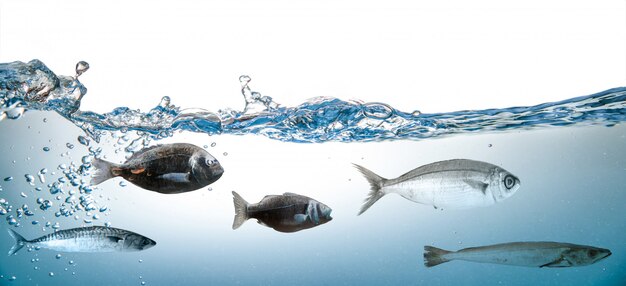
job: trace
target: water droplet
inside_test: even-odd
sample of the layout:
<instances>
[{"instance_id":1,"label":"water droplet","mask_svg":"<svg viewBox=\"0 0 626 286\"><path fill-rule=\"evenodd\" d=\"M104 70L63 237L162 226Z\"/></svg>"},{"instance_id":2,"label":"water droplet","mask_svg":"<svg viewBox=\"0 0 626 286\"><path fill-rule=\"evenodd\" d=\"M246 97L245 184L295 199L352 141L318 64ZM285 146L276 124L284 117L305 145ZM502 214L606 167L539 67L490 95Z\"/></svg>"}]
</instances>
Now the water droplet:
<instances>
[{"instance_id":1,"label":"water droplet","mask_svg":"<svg viewBox=\"0 0 626 286\"><path fill-rule=\"evenodd\" d=\"M50 151L50 148L46 146L47 147L43 147L43 151L47 152Z\"/></svg>"},{"instance_id":2,"label":"water droplet","mask_svg":"<svg viewBox=\"0 0 626 286\"><path fill-rule=\"evenodd\" d=\"M58 254L54 257L57 259L61 259L62 257L62 255L60 254Z\"/></svg>"},{"instance_id":3,"label":"water droplet","mask_svg":"<svg viewBox=\"0 0 626 286\"><path fill-rule=\"evenodd\" d=\"M83 136L78 136L78 138L77 139L79 143L85 146L89 146L90 140L87 138Z\"/></svg>"},{"instance_id":4,"label":"water droplet","mask_svg":"<svg viewBox=\"0 0 626 286\"><path fill-rule=\"evenodd\" d=\"M43 118L43 122L46 123L48 121L47 118Z\"/></svg>"},{"instance_id":5,"label":"water droplet","mask_svg":"<svg viewBox=\"0 0 626 286\"><path fill-rule=\"evenodd\" d=\"M141 285L146 285L146 283L147 282L143 281L142 280Z\"/></svg>"},{"instance_id":6,"label":"water droplet","mask_svg":"<svg viewBox=\"0 0 626 286\"><path fill-rule=\"evenodd\" d=\"M34 266L33 268L34 270L38 270L40 268L38 266Z\"/></svg>"},{"instance_id":7,"label":"water droplet","mask_svg":"<svg viewBox=\"0 0 626 286\"><path fill-rule=\"evenodd\" d=\"M206 148L204 149L208 148L208 145L203 145L203 148Z\"/></svg>"},{"instance_id":8,"label":"water droplet","mask_svg":"<svg viewBox=\"0 0 626 286\"><path fill-rule=\"evenodd\" d=\"M226 152L224 152L223 155L226 156L229 154Z\"/></svg>"},{"instance_id":9,"label":"water droplet","mask_svg":"<svg viewBox=\"0 0 626 286\"><path fill-rule=\"evenodd\" d=\"M8 181L6 182L11 181L13 180L13 177L11 176L7 177L6 178L5 176L4 181Z\"/></svg>"},{"instance_id":10,"label":"water droplet","mask_svg":"<svg viewBox=\"0 0 626 286\"><path fill-rule=\"evenodd\" d=\"M492 144L488 144L488 147L492 147L493 145Z\"/></svg>"},{"instance_id":11,"label":"water droplet","mask_svg":"<svg viewBox=\"0 0 626 286\"><path fill-rule=\"evenodd\" d=\"M17 279L16 276L12 276L7 280L11 281L15 281Z\"/></svg>"},{"instance_id":12,"label":"water droplet","mask_svg":"<svg viewBox=\"0 0 626 286\"><path fill-rule=\"evenodd\" d=\"M171 101L169 96L163 96L159 104L160 107L165 108L169 107Z\"/></svg>"},{"instance_id":13,"label":"water droplet","mask_svg":"<svg viewBox=\"0 0 626 286\"><path fill-rule=\"evenodd\" d=\"M39 221L35 220L31 222L33 223L31 224L35 225L39 224Z\"/></svg>"},{"instance_id":14,"label":"water droplet","mask_svg":"<svg viewBox=\"0 0 626 286\"><path fill-rule=\"evenodd\" d=\"M249 76L245 75L241 75L239 78L240 83L243 85L245 84L246 86L251 80L251 78Z\"/></svg>"},{"instance_id":15,"label":"water droplet","mask_svg":"<svg viewBox=\"0 0 626 286\"><path fill-rule=\"evenodd\" d=\"M212 187L208 187L208 191L212 191L213 190Z\"/></svg>"},{"instance_id":16,"label":"water droplet","mask_svg":"<svg viewBox=\"0 0 626 286\"><path fill-rule=\"evenodd\" d=\"M23 192L21 192L20 195L21 197L26 198L27 198L27 195Z\"/></svg>"},{"instance_id":17,"label":"water droplet","mask_svg":"<svg viewBox=\"0 0 626 286\"><path fill-rule=\"evenodd\" d=\"M216 145L216 142L212 142L210 146L213 147L217 146Z\"/></svg>"},{"instance_id":18,"label":"water droplet","mask_svg":"<svg viewBox=\"0 0 626 286\"><path fill-rule=\"evenodd\" d=\"M138 262L141 263L144 261L141 259L139 259Z\"/></svg>"},{"instance_id":19,"label":"water droplet","mask_svg":"<svg viewBox=\"0 0 626 286\"><path fill-rule=\"evenodd\" d=\"M416 110L412 112L412 116L417 116L421 115L421 111L417 110Z\"/></svg>"},{"instance_id":20,"label":"water droplet","mask_svg":"<svg viewBox=\"0 0 626 286\"><path fill-rule=\"evenodd\" d=\"M66 142L66 147L69 149L73 149L74 147L74 145L68 142L67 144Z\"/></svg>"},{"instance_id":21,"label":"water droplet","mask_svg":"<svg viewBox=\"0 0 626 286\"><path fill-rule=\"evenodd\" d=\"M120 181L119 184L119 186L124 187L128 186L126 185L128 184L124 181Z\"/></svg>"},{"instance_id":22,"label":"water droplet","mask_svg":"<svg viewBox=\"0 0 626 286\"><path fill-rule=\"evenodd\" d=\"M75 78L77 78L89 69L89 65L87 62L83 61L79 61L76 65L75 70L76 73Z\"/></svg>"},{"instance_id":23,"label":"water droplet","mask_svg":"<svg viewBox=\"0 0 626 286\"><path fill-rule=\"evenodd\" d=\"M49 272L49 276L52 277L55 275L54 272Z\"/></svg>"},{"instance_id":24,"label":"water droplet","mask_svg":"<svg viewBox=\"0 0 626 286\"><path fill-rule=\"evenodd\" d=\"M72 260L71 259L68 263L71 265L74 265L76 263Z\"/></svg>"}]
</instances>

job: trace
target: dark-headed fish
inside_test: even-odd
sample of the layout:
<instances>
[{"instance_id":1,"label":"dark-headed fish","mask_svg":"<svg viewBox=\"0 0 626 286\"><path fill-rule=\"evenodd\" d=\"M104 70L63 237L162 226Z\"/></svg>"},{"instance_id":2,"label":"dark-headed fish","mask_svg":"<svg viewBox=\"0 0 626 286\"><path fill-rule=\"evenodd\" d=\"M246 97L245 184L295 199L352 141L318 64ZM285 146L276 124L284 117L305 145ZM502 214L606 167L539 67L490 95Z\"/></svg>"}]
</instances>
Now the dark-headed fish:
<instances>
[{"instance_id":1,"label":"dark-headed fish","mask_svg":"<svg viewBox=\"0 0 626 286\"><path fill-rule=\"evenodd\" d=\"M142 235L126 230L108 227L98 226L76 228L58 231L32 240L27 240L12 229L8 230L10 235L15 239L15 243L8 252L9 256L14 254L22 248L27 245L65 252L109 252L118 251L122 252L139 251L144 250L156 245L156 242Z\"/></svg>"},{"instance_id":2,"label":"dark-headed fish","mask_svg":"<svg viewBox=\"0 0 626 286\"><path fill-rule=\"evenodd\" d=\"M233 191L235 211L235 215L232 229L237 229L247 220L251 218L256 219L261 224L269 227L281 232L294 232L314 227L325 223L332 220L331 213L331 208L311 198L291 193L286 193L282 195L270 195L266 196L258 203L254 204L250 204L243 199L240 195Z\"/></svg>"},{"instance_id":3,"label":"dark-headed fish","mask_svg":"<svg viewBox=\"0 0 626 286\"><path fill-rule=\"evenodd\" d=\"M513 195L520 187L519 179L507 171L495 165L478 161L463 159L456 159L432 163L417 168L395 179L386 179L359 165L353 164L366 178L371 186L371 190L359 213L362 214L378 200L388 193L396 193L409 200L423 204L431 205L437 208L467 208L490 205L503 200Z\"/></svg>"},{"instance_id":4,"label":"dark-headed fish","mask_svg":"<svg viewBox=\"0 0 626 286\"><path fill-rule=\"evenodd\" d=\"M92 178L91 185L96 185L111 178L119 176L142 188L164 194L176 194L196 190L206 186L218 180L222 175L224 171L220 163L210 154L205 150L192 144L180 143L159 145L146 148L135 153L123 164L116 164L96 158L92 163L96 171Z\"/></svg>"},{"instance_id":5,"label":"dark-headed fish","mask_svg":"<svg viewBox=\"0 0 626 286\"><path fill-rule=\"evenodd\" d=\"M610 250L596 247L566 243L550 242L515 242L479 247L466 248L455 252L441 249L430 246L424 246L424 262L425 266L430 267L453 260L461 260L477 262L532 267L569 267L590 265L611 255Z\"/></svg>"}]
</instances>

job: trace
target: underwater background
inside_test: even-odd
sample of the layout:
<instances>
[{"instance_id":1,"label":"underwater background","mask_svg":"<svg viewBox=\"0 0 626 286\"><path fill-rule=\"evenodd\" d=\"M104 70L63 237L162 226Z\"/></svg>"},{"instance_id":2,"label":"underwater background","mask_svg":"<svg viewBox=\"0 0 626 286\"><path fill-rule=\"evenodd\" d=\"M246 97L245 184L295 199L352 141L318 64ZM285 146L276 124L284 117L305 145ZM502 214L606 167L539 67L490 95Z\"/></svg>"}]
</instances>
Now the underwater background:
<instances>
[{"instance_id":1,"label":"underwater background","mask_svg":"<svg viewBox=\"0 0 626 286\"><path fill-rule=\"evenodd\" d=\"M626 285L626 191L626 126L626 88L626 2L603 1L593 4L582 2L497 4L496 0L470 3L413 4L401 1L361 5L348 1L292 4L275 0L267 3L171 1L93 4L1 1L0 6L0 139L0 249L8 250L15 243L5 230L12 228L30 240L59 229L102 224L133 231L154 239L158 245L142 252L76 253L26 249L0 259L0 285L415 285ZM397 195L385 196L363 215L356 216L370 186L351 163L362 165L389 179L427 163L456 158L479 160L500 166L519 177L522 186L511 198L488 207L459 210L440 209L413 203ZM216 183L193 192L168 196L148 191L116 178L91 188L89 162L95 154L117 163L146 146L184 141L202 147L218 159L226 171ZM590 266L566 268L532 268L454 261L430 269L423 265L423 246L430 245L450 250L515 241L558 241L609 248L613 255ZM293 192L316 199L332 208L332 222L295 233L280 233L251 221L232 231L234 211L231 191L236 191L250 202L258 202L266 195ZM73 65L82 59L90 63L88 71L78 75Z\"/></svg>"}]
</instances>

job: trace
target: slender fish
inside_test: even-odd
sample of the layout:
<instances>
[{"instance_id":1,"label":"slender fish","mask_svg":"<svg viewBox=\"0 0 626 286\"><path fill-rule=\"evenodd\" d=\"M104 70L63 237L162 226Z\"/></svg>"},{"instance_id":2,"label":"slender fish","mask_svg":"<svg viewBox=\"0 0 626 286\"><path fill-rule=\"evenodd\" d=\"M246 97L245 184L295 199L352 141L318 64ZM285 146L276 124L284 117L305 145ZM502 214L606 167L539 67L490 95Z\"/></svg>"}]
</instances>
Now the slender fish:
<instances>
[{"instance_id":1,"label":"slender fish","mask_svg":"<svg viewBox=\"0 0 626 286\"><path fill-rule=\"evenodd\" d=\"M58 231L32 240L28 240L23 237L12 229L8 229L10 235L15 239L15 243L8 252L9 256L13 255L22 248L27 245L65 252L111 252L116 251L125 252L145 250L157 244L156 242L142 235L126 230L108 227L98 226L76 228Z\"/></svg>"},{"instance_id":2,"label":"slender fish","mask_svg":"<svg viewBox=\"0 0 626 286\"><path fill-rule=\"evenodd\" d=\"M611 255L611 250L589 246L555 242L514 242L480 247L465 248L455 252L445 250L430 246L424 246L424 262L425 266L430 267L453 260L462 260L474 262L510 265L532 267L569 267L590 265Z\"/></svg>"},{"instance_id":3,"label":"slender fish","mask_svg":"<svg viewBox=\"0 0 626 286\"><path fill-rule=\"evenodd\" d=\"M243 199L240 195L233 191L235 211L235 215L232 229L237 229L247 220L251 218L256 219L261 224L274 229L280 232L294 232L314 227L325 223L332 220L331 214L332 210L326 205L308 197L292 193L285 193L282 195L270 195L266 196L258 203L254 204L250 204Z\"/></svg>"},{"instance_id":4,"label":"slender fish","mask_svg":"<svg viewBox=\"0 0 626 286\"><path fill-rule=\"evenodd\" d=\"M419 167L395 179L386 179L361 166L353 164L365 177L371 186L371 190L358 215L364 212L383 196L390 193L396 193L411 201L432 206L436 208L451 208L458 209L492 205L513 195L520 188L520 182L518 178L509 172L495 165L478 161L463 159L454 159L429 164Z\"/></svg>"},{"instance_id":5,"label":"slender fish","mask_svg":"<svg viewBox=\"0 0 626 286\"><path fill-rule=\"evenodd\" d=\"M196 190L206 186L218 180L222 175L224 170L218 160L205 150L195 145L183 143L159 145L146 148L135 153L123 164L116 164L96 158L92 163L96 171L92 178L91 185L97 185L111 178L119 176L142 188L164 194L174 194Z\"/></svg>"}]
</instances>

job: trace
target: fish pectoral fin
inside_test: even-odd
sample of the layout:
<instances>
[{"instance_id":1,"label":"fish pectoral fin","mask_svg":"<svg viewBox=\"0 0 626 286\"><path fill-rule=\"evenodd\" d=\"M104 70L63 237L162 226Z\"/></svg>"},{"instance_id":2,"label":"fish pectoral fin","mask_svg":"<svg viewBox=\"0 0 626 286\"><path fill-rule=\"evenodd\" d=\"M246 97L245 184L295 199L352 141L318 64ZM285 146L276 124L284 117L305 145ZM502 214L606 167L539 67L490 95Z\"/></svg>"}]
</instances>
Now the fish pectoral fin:
<instances>
[{"instance_id":1,"label":"fish pectoral fin","mask_svg":"<svg viewBox=\"0 0 626 286\"><path fill-rule=\"evenodd\" d=\"M486 190L489 185L489 184L480 181L467 179L463 181L470 186L475 189L477 189L483 192L483 194L486 193Z\"/></svg>"},{"instance_id":2,"label":"fish pectoral fin","mask_svg":"<svg viewBox=\"0 0 626 286\"><path fill-rule=\"evenodd\" d=\"M107 236L106 238L112 242L114 243L118 243L119 241L124 240L120 237L116 236Z\"/></svg>"},{"instance_id":3,"label":"fish pectoral fin","mask_svg":"<svg viewBox=\"0 0 626 286\"><path fill-rule=\"evenodd\" d=\"M554 268L567 267L571 267L572 265L570 261L561 256L560 258L551 262L540 266L540 268L547 267Z\"/></svg>"},{"instance_id":4,"label":"fish pectoral fin","mask_svg":"<svg viewBox=\"0 0 626 286\"><path fill-rule=\"evenodd\" d=\"M145 170L145 168L138 168L136 169L131 169L130 171L131 173L136 175L139 174L143 173Z\"/></svg>"},{"instance_id":5,"label":"fish pectoral fin","mask_svg":"<svg viewBox=\"0 0 626 286\"><path fill-rule=\"evenodd\" d=\"M304 214L295 214L294 216L294 220L299 224L301 224L305 222L308 218L308 216Z\"/></svg>"},{"instance_id":6,"label":"fish pectoral fin","mask_svg":"<svg viewBox=\"0 0 626 286\"><path fill-rule=\"evenodd\" d=\"M168 173L158 176L157 178L166 180L174 182L185 183L191 182L190 181L190 174L188 173Z\"/></svg>"}]
</instances>

